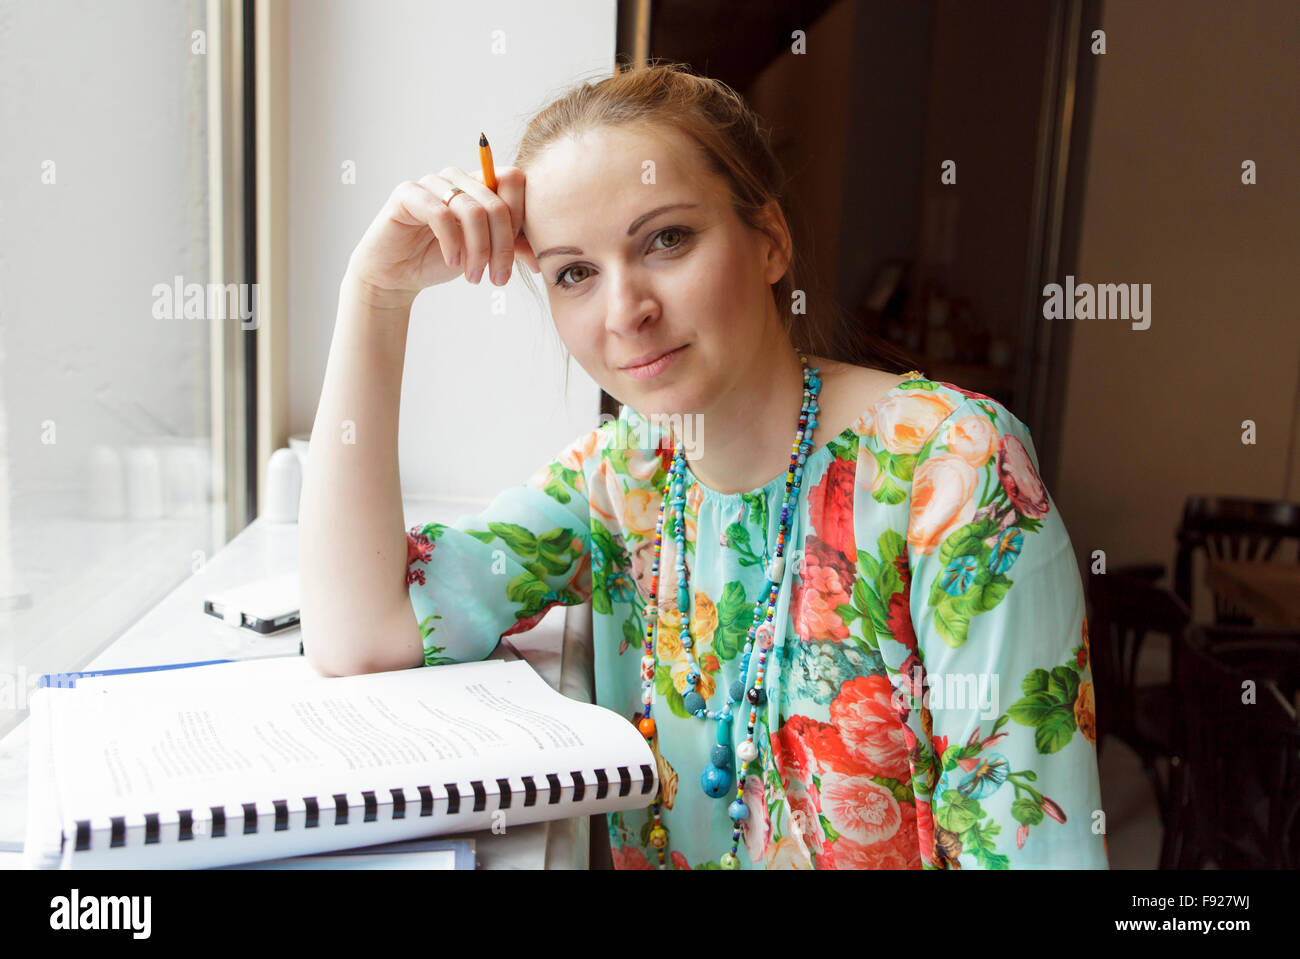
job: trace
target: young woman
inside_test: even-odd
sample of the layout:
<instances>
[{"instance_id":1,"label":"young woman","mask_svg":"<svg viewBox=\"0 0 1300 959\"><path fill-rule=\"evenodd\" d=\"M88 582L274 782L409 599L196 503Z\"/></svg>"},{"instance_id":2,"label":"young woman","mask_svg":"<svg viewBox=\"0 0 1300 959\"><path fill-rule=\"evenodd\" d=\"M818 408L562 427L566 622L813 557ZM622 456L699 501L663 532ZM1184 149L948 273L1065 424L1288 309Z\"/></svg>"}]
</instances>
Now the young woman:
<instances>
[{"instance_id":1,"label":"young woman","mask_svg":"<svg viewBox=\"0 0 1300 959\"><path fill-rule=\"evenodd\" d=\"M637 724L655 752L662 786L650 809L608 816L613 863L620 868L1107 868L1082 586L1066 530L1040 478L1027 428L996 400L911 372L836 361L815 303L801 310L778 165L754 116L726 86L670 64L624 73L572 91L534 117L495 193L456 167L398 186L353 253L344 281L301 506L303 621L311 662L329 674L480 660L505 636L533 627L553 605L592 602L597 702ZM409 306L420 289L464 275L505 284L516 257L545 280L550 312L567 350L623 408L619 419L579 436L519 487L504 490L482 514L402 531L396 452L398 399ZM337 442L341 420L355 420L358 443Z\"/></svg>"}]
</instances>

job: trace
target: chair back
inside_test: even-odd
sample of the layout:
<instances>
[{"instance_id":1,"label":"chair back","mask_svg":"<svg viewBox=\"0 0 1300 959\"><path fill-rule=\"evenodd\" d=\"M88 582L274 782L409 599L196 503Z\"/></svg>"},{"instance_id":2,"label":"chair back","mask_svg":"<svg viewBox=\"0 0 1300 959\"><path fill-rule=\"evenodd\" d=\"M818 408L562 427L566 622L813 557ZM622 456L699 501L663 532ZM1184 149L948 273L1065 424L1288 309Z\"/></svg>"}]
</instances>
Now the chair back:
<instances>
[{"instance_id":1,"label":"chair back","mask_svg":"<svg viewBox=\"0 0 1300 959\"><path fill-rule=\"evenodd\" d=\"M1190 620L1190 614L1183 602L1173 593L1143 577L1119 573L1091 574L1087 584L1089 602L1092 608L1088 620L1089 643L1096 703L1097 737L1108 733L1130 742L1137 734L1134 710L1137 669L1145 639L1152 633L1169 637L1171 657L1175 654L1176 640Z\"/></svg>"},{"instance_id":2,"label":"chair back","mask_svg":"<svg viewBox=\"0 0 1300 959\"><path fill-rule=\"evenodd\" d=\"M1218 643L1205 628L1193 625L1180 638L1179 669L1175 679L1183 729L1181 773L1183 780L1183 842L1193 850L1183 861L1184 867L1199 868L1208 860L1220 868L1295 869L1300 855L1300 727L1291 703L1300 677L1300 633L1247 636L1240 631Z\"/></svg>"},{"instance_id":3,"label":"chair back","mask_svg":"<svg viewBox=\"0 0 1300 959\"><path fill-rule=\"evenodd\" d=\"M1174 590L1189 609L1193 608L1195 554L1203 552L1207 559L1272 560L1300 560L1300 504L1288 501L1192 496L1187 499L1177 537ZM1215 594L1214 599L1214 623L1251 625L1251 616Z\"/></svg>"}]
</instances>

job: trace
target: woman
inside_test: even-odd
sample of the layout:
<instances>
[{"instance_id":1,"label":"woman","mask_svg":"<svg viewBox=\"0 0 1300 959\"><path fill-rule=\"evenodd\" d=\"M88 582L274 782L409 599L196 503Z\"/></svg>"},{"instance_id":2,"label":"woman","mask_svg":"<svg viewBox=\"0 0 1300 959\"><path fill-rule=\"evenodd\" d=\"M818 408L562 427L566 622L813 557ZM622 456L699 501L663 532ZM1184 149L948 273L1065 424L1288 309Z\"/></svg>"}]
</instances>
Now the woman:
<instances>
[{"instance_id":1,"label":"woman","mask_svg":"<svg viewBox=\"0 0 1300 959\"><path fill-rule=\"evenodd\" d=\"M613 863L620 868L1106 868L1083 594L1066 529L1039 477L1029 431L997 401L944 382L826 358L826 337L799 306L778 166L754 117L726 86L671 65L638 70L578 88L540 112L523 135L516 166L501 170L497 194L455 167L399 187L354 252L345 278L302 502L303 622L316 668L332 674L483 659L503 636L531 628L553 605L592 602L597 702L636 723L655 751L662 786L650 809L608 816ZM403 552L393 532L401 515L395 452L398 389L410 303L421 288L492 267L493 282L506 283L514 256L545 277L550 310L566 348L623 409L619 418L577 438L521 486L503 491L482 514L410 529ZM345 418L368 445L334 440ZM385 637L386 648L358 648L355 635ZM349 596L331 595L328 582L353 582Z\"/></svg>"}]
</instances>

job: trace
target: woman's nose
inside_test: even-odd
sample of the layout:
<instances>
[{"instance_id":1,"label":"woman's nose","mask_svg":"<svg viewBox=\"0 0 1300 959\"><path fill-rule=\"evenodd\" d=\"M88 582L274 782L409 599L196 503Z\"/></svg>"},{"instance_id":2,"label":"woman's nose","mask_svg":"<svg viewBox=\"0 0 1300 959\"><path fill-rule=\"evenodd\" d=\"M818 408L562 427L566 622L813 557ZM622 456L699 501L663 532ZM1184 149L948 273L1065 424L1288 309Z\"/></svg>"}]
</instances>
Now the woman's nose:
<instances>
[{"instance_id":1,"label":"woman's nose","mask_svg":"<svg viewBox=\"0 0 1300 959\"><path fill-rule=\"evenodd\" d=\"M632 271L613 269L606 275L610 278L607 287L609 296L608 307L607 329L611 332L629 336L637 334L649 319L656 317L660 310L659 302L649 285L636 277Z\"/></svg>"}]
</instances>

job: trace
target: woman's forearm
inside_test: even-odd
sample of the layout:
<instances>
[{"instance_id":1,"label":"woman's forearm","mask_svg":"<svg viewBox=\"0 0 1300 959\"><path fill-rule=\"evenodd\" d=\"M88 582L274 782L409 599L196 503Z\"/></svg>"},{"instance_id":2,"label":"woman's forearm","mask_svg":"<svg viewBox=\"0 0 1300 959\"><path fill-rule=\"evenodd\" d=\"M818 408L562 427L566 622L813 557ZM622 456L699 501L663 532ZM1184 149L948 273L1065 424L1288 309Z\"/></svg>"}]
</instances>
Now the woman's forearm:
<instances>
[{"instance_id":1,"label":"woman's forearm","mask_svg":"<svg viewBox=\"0 0 1300 959\"><path fill-rule=\"evenodd\" d=\"M411 304L409 299L384 300L347 275L340 285L338 311L310 445L299 511L301 606L304 653L316 669L325 675L344 675L421 665L424 661L422 643L406 591L405 574L407 554L398 465L397 439L402 375Z\"/></svg>"}]
</instances>

